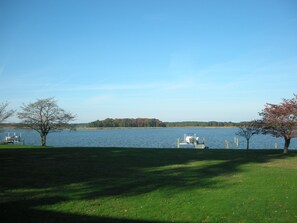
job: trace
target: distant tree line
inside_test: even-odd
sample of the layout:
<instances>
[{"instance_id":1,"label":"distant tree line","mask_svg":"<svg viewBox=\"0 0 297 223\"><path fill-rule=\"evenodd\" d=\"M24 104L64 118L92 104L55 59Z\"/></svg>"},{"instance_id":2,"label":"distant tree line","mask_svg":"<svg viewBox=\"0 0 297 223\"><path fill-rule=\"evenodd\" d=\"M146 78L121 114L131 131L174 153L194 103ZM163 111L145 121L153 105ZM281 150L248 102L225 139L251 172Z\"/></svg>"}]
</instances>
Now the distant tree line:
<instances>
[{"instance_id":1,"label":"distant tree line","mask_svg":"<svg viewBox=\"0 0 297 223\"><path fill-rule=\"evenodd\" d=\"M92 122L88 124L88 127L166 127L166 124L163 122L157 119L141 118L132 119L130 118L116 119L108 118L104 120L99 120Z\"/></svg>"},{"instance_id":2,"label":"distant tree line","mask_svg":"<svg viewBox=\"0 0 297 223\"><path fill-rule=\"evenodd\" d=\"M141 127L238 127L245 126L249 123L247 122L241 122L237 123L233 122L225 122L211 121L207 122L195 121L171 122L163 122L158 119L141 118L131 119L133 118L116 119L108 118L104 120L98 120L87 124L87 127Z\"/></svg>"},{"instance_id":3,"label":"distant tree line","mask_svg":"<svg viewBox=\"0 0 297 223\"><path fill-rule=\"evenodd\" d=\"M235 127L244 126L248 123L246 122L241 122L237 123L233 122L228 122L210 121L206 122L198 121L185 121L181 122L166 122L166 127Z\"/></svg>"}]
</instances>

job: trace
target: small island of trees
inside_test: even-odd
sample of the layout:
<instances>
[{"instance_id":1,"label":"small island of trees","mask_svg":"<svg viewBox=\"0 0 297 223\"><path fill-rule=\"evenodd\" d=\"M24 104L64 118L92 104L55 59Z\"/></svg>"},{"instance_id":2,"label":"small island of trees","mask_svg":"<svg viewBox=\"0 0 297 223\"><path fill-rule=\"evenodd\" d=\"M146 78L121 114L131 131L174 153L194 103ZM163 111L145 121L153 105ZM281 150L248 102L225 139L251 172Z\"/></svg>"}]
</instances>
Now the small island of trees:
<instances>
[{"instance_id":1,"label":"small island of trees","mask_svg":"<svg viewBox=\"0 0 297 223\"><path fill-rule=\"evenodd\" d=\"M88 124L88 127L98 127L96 128L105 127L166 127L166 124L163 122L157 119L142 118L138 118L134 119L130 118L116 119L108 118L104 120L99 120L92 122Z\"/></svg>"}]
</instances>

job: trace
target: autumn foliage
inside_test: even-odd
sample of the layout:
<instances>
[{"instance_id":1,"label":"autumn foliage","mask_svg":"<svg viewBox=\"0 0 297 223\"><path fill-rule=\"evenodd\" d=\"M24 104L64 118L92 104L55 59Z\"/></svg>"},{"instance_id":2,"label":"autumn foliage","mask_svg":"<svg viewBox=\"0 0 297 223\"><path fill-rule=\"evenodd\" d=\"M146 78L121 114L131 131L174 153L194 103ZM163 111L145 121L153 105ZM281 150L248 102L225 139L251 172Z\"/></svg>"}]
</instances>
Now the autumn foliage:
<instances>
[{"instance_id":1,"label":"autumn foliage","mask_svg":"<svg viewBox=\"0 0 297 223\"><path fill-rule=\"evenodd\" d=\"M291 99L283 99L282 103L278 104L271 104L267 103L264 109L259 113L263 120L259 120L258 125L260 125L264 134L270 134L275 137L283 137L285 141L284 153L288 153L288 149L290 144L291 138L297 137L297 95L294 94L294 97Z\"/></svg>"}]
</instances>

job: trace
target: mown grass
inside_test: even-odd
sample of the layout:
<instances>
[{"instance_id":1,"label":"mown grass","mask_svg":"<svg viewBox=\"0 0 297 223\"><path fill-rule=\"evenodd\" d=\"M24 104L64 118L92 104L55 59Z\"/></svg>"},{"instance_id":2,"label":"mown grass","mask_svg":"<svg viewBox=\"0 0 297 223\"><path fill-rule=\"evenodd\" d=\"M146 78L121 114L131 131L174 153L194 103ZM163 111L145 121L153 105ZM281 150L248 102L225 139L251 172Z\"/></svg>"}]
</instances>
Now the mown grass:
<instances>
[{"instance_id":1,"label":"mown grass","mask_svg":"<svg viewBox=\"0 0 297 223\"><path fill-rule=\"evenodd\" d=\"M0 146L0 214L1 222L130 222L144 223L149 222L297 222L297 152L292 152L288 155L282 155L281 151L269 151L203 150L153 149L93 148L6 148Z\"/></svg>"}]
</instances>

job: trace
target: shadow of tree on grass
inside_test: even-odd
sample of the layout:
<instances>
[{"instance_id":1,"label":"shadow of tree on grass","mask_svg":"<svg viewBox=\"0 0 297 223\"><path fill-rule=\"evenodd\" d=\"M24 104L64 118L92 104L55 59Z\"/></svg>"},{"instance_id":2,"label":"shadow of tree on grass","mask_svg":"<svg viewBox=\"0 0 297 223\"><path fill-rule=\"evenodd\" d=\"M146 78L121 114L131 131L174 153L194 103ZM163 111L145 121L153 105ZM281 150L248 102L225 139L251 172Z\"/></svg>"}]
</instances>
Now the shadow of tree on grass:
<instances>
[{"instance_id":1,"label":"shadow of tree on grass","mask_svg":"<svg viewBox=\"0 0 297 223\"><path fill-rule=\"evenodd\" d=\"M70 213L66 213L54 211L50 211L40 210L37 208L41 205L48 205L58 203L66 200L62 197L52 197L48 198L38 199L25 200L21 201L11 202L0 204L1 212L1 221L7 223L19 223L17 222L28 223L36 222L45 223L70 222L75 223L96 223L100 222L109 223L115 223L119 222L124 223L162 223L159 221L155 221L139 220L120 218L107 217L82 215Z\"/></svg>"},{"instance_id":2,"label":"shadow of tree on grass","mask_svg":"<svg viewBox=\"0 0 297 223\"><path fill-rule=\"evenodd\" d=\"M278 151L237 151L215 150L200 151L194 150L144 149L94 148L52 148L50 149L1 149L0 154L0 186L1 192L0 211L2 218L6 218L7 222L134 222L145 223L151 221L113 218L105 217L81 215L41 210L36 207L47 205L51 205L73 200L88 200L111 196L121 196L125 197L144 194L160 189L173 188L181 191L196 188L209 188L224 187L224 183L216 177L240 173L243 165L251 163L264 163L274 159L284 159L290 156L295 156L296 152L286 157ZM34 199L48 191L48 196ZM64 191L66 196L62 195ZM53 194L60 194L59 196Z\"/></svg>"}]
</instances>

